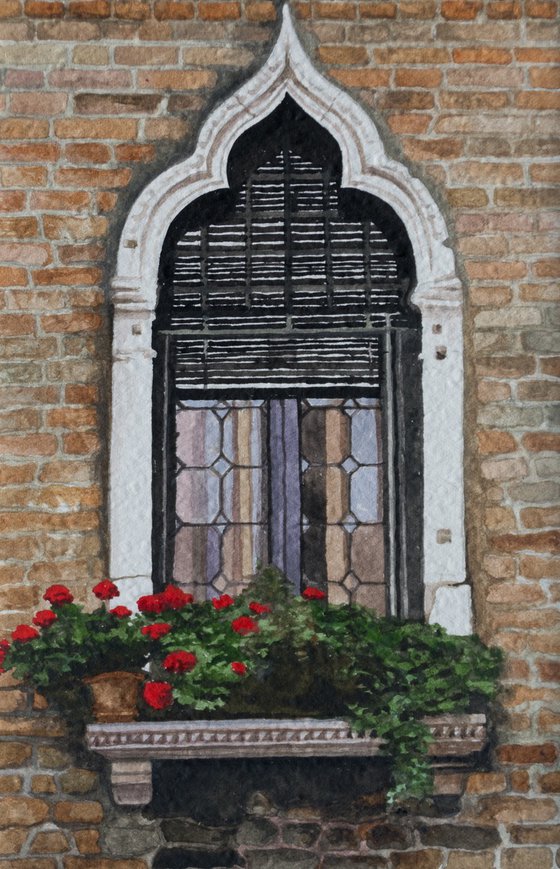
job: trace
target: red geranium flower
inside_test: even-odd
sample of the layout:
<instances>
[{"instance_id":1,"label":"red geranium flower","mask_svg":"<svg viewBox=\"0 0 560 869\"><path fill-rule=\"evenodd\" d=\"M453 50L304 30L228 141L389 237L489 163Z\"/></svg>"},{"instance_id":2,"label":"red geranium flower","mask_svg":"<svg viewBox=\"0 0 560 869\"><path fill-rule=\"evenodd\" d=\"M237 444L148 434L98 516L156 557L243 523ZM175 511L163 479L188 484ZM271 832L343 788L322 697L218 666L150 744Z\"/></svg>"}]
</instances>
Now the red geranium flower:
<instances>
[{"instance_id":1,"label":"red geranium flower","mask_svg":"<svg viewBox=\"0 0 560 869\"><path fill-rule=\"evenodd\" d=\"M153 640L157 640L166 635L171 629L171 625L164 623L155 623L141 628L141 634L148 636Z\"/></svg>"},{"instance_id":2,"label":"red geranium flower","mask_svg":"<svg viewBox=\"0 0 560 869\"><path fill-rule=\"evenodd\" d=\"M232 629L243 636L253 633L259 632L260 628L257 622L247 616L240 616L231 623Z\"/></svg>"},{"instance_id":3,"label":"red geranium flower","mask_svg":"<svg viewBox=\"0 0 560 869\"><path fill-rule=\"evenodd\" d=\"M145 702L152 708L160 710L165 709L173 703L172 690L172 686L167 682L149 682L144 685L143 694Z\"/></svg>"},{"instance_id":4,"label":"red geranium flower","mask_svg":"<svg viewBox=\"0 0 560 869\"><path fill-rule=\"evenodd\" d=\"M317 587L309 586L302 593L302 597L308 600L320 600L326 598L326 593L318 588Z\"/></svg>"},{"instance_id":5,"label":"red geranium flower","mask_svg":"<svg viewBox=\"0 0 560 869\"><path fill-rule=\"evenodd\" d=\"M46 600L54 606L72 603L74 598L66 586L58 584L54 584L48 588L42 598Z\"/></svg>"},{"instance_id":6,"label":"red geranium flower","mask_svg":"<svg viewBox=\"0 0 560 869\"><path fill-rule=\"evenodd\" d=\"M51 625L58 618L55 612L51 610L41 610L36 613L32 620L33 624L38 626L42 628L45 628Z\"/></svg>"},{"instance_id":7,"label":"red geranium flower","mask_svg":"<svg viewBox=\"0 0 560 869\"><path fill-rule=\"evenodd\" d=\"M233 661L230 666L233 672L238 675L243 676L247 671L247 666L244 662Z\"/></svg>"},{"instance_id":8,"label":"red geranium flower","mask_svg":"<svg viewBox=\"0 0 560 869\"><path fill-rule=\"evenodd\" d=\"M270 606L258 603L253 601L249 605L249 609L256 614L259 615L272 612L272 610Z\"/></svg>"},{"instance_id":9,"label":"red geranium flower","mask_svg":"<svg viewBox=\"0 0 560 869\"><path fill-rule=\"evenodd\" d=\"M192 603L194 599L192 594L188 594L182 591L179 587L169 584L161 595L164 604L164 608L168 608L174 610L180 609L188 604Z\"/></svg>"},{"instance_id":10,"label":"red geranium flower","mask_svg":"<svg viewBox=\"0 0 560 869\"><path fill-rule=\"evenodd\" d=\"M155 614L159 614L165 609L165 605L162 594L154 594L152 595L146 595L139 598L137 602L137 605L140 612Z\"/></svg>"},{"instance_id":11,"label":"red geranium flower","mask_svg":"<svg viewBox=\"0 0 560 869\"><path fill-rule=\"evenodd\" d=\"M167 655L163 662L163 665L166 670L177 673L189 672L194 669L197 663L197 658L195 654L181 650L174 652Z\"/></svg>"},{"instance_id":12,"label":"red geranium flower","mask_svg":"<svg viewBox=\"0 0 560 869\"><path fill-rule=\"evenodd\" d=\"M17 626L15 630L12 633L12 639L15 641L24 642L32 640L39 637L39 632L34 628L30 626L22 624Z\"/></svg>"},{"instance_id":13,"label":"red geranium flower","mask_svg":"<svg viewBox=\"0 0 560 869\"><path fill-rule=\"evenodd\" d=\"M104 601L109 600L120 595L119 590L115 583L107 579L98 583L92 590L94 595L99 599Z\"/></svg>"},{"instance_id":14,"label":"red geranium flower","mask_svg":"<svg viewBox=\"0 0 560 869\"><path fill-rule=\"evenodd\" d=\"M125 606L119 605L108 611L114 615L118 618L124 618L128 617L132 615L132 611Z\"/></svg>"},{"instance_id":15,"label":"red geranium flower","mask_svg":"<svg viewBox=\"0 0 560 869\"><path fill-rule=\"evenodd\" d=\"M229 607L234 604L234 599L230 595L226 594L222 594L220 597L212 599L212 603L213 607L217 610L221 610Z\"/></svg>"}]
</instances>

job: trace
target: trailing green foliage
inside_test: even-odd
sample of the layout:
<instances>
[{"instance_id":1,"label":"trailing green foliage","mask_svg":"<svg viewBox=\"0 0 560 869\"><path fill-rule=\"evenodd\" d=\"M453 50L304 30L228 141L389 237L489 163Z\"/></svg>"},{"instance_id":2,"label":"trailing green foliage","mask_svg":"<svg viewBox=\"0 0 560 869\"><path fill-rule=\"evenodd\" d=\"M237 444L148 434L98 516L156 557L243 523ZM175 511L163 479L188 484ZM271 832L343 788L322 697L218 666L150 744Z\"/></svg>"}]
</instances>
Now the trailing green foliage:
<instances>
[{"instance_id":1,"label":"trailing green foliage","mask_svg":"<svg viewBox=\"0 0 560 869\"><path fill-rule=\"evenodd\" d=\"M22 625L12 634L14 641L5 654L5 666L60 702L71 702L60 691L61 684L74 685L80 678L116 669L140 669L147 664L150 675L144 690L144 716L157 718L268 717L345 717L359 733L372 733L384 740L384 752L390 760L393 780L389 801L428 793L431 783L431 769L426 755L430 739L423 717L445 713L484 711L496 692L501 663L500 650L485 647L477 637L450 636L439 626L379 617L360 605L329 606L319 590L311 588L296 598L276 568L266 568L236 600L226 596L199 604L175 588L139 599L140 612L134 615L121 606L111 610L100 607L90 614L73 604L67 588L52 586L62 600L52 601L52 613L39 612L41 631ZM105 581L93 590L104 601L118 595L117 587Z\"/></svg>"}]
</instances>

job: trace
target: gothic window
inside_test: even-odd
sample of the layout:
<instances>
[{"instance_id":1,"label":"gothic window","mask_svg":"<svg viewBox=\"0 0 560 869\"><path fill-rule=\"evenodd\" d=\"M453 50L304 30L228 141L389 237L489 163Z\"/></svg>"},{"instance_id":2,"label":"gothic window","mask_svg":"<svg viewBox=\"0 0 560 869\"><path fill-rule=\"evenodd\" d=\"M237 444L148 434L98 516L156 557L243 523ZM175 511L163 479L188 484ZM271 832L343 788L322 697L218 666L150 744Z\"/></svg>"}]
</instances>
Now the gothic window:
<instances>
[{"instance_id":1,"label":"gothic window","mask_svg":"<svg viewBox=\"0 0 560 869\"><path fill-rule=\"evenodd\" d=\"M238 591L260 564L275 563L298 589L310 583L324 588L333 602L358 601L379 610L418 618L422 612L422 413L419 316L408 299L415 280L414 257L404 226L392 208L373 195L341 185L341 153L333 137L287 97L273 113L238 138L228 159L228 187L196 198L173 221L163 247L154 333L154 513L153 558L155 587L172 578L199 598Z\"/></svg>"}]
</instances>

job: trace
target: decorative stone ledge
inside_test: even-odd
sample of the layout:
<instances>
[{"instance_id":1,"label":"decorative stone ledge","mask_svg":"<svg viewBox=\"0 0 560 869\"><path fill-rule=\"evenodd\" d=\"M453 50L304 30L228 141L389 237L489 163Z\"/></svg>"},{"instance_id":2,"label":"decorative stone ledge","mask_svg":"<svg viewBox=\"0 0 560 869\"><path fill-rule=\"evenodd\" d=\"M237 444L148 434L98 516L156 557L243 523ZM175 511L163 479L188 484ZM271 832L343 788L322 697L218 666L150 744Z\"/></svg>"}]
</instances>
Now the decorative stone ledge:
<instances>
[{"instance_id":1,"label":"decorative stone ledge","mask_svg":"<svg viewBox=\"0 0 560 869\"><path fill-rule=\"evenodd\" d=\"M236 720L202 721L139 722L123 724L94 724L87 727L86 742L89 749L98 753L110 761L113 795L116 803L122 805L146 805L152 798L152 761L174 759L178 760L232 758L305 757L315 756L374 757L380 753L383 743L382 739L356 735L344 720L294 719L240 719ZM476 756L485 746L487 739L485 715L447 715L424 719L434 739L429 752L437 767L470 768Z\"/></svg>"}]
</instances>

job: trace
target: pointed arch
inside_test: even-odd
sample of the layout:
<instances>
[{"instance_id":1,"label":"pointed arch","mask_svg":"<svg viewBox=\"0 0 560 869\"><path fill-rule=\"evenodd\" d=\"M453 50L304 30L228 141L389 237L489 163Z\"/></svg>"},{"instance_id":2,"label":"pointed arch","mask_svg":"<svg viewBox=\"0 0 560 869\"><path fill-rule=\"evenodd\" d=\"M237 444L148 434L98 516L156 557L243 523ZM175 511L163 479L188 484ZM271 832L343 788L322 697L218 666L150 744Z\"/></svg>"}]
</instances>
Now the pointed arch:
<instances>
[{"instance_id":1,"label":"pointed arch","mask_svg":"<svg viewBox=\"0 0 560 869\"><path fill-rule=\"evenodd\" d=\"M411 299L422 313L424 422L424 580L426 591L426 613L459 634L470 631L469 590L465 583L462 422L463 418L462 294L443 216L426 187L402 164L388 157L375 124L354 100L315 69L299 41L286 5L280 34L270 56L261 69L233 95L213 111L203 126L193 155L160 174L142 192L131 209L122 232L112 288L114 311L113 374L110 479L110 572L134 597L151 586L152 460L151 415L152 373L151 327L157 300L159 259L168 228L178 213L199 196L228 186L227 165L231 149L241 134L273 111L287 95L336 138L342 153L342 185L369 192L391 206L404 224L413 249L417 280Z\"/></svg>"}]
</instances>

